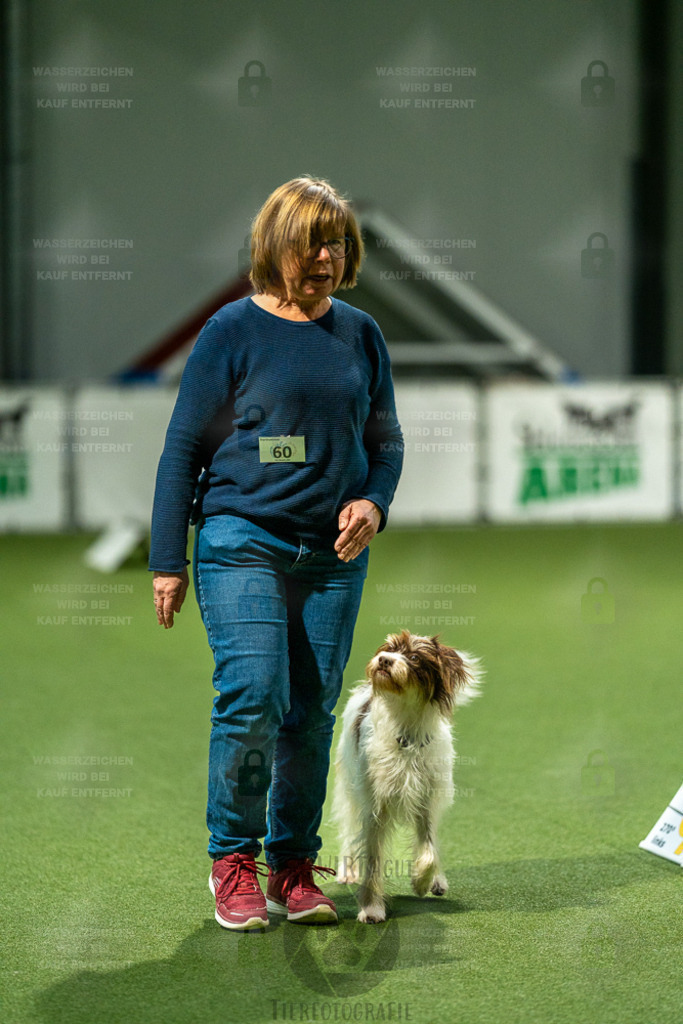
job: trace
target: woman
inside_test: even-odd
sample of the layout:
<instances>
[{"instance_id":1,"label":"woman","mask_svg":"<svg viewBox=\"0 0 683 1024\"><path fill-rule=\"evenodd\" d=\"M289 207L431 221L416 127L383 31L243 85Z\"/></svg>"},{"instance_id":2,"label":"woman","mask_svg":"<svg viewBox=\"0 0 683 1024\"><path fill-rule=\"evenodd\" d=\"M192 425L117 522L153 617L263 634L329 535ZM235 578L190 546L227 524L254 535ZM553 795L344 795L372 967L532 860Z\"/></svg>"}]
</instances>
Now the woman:
<instances>
[{"instance_id":1,"label":"woman","mask_svg":"<svg viewBox=\"0 0 683 1024\"><path fill-rule=\"evenodd\" d=\"M188 588L186 549L188 522L196 522L193 570L196 593L215 662L207 819L217 922L228 929L246 929L268 925L268 911L304 923L336 922L336 908L314 882L313 871L335 873L313 865L321 844L318 832L325 795L334 718L367 568L369 542L384 525L402 466L403 443L397 419L387 349L378 327L368 315L331 296L338 288L353 287L364 251L357 223L347 202L326 182L302 176L281 186L269 197L253 223L251 280L256 294L222 307L205 325L187 362L159 466L153 514L150 567L154 572L154 597L159 624L170 629ZM266 899L261 891L257 861L263 835L268 878Z\"/></svg>"}]
</instances>

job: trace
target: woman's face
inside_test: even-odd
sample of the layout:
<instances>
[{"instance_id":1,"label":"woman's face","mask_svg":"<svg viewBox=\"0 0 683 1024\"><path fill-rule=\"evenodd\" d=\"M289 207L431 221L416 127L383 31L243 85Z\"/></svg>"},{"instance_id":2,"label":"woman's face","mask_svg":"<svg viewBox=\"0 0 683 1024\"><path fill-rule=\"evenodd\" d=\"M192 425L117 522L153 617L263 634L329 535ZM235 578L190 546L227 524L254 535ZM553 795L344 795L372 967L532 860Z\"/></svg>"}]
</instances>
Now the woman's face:
<instances>
[{"instance_id":1,"label":"woman's face","mask_svg":"<svg viewBox=\"0 0 683 1024\"><path fill-rule=\"evenodd\" d=\"M331 295L339 287L344 272L345 258L333 258L324 241L315 243L303 259L293 254L284 264L280 271L287 297L298 303L316 303Z\"/></svg>"}]
</instances>

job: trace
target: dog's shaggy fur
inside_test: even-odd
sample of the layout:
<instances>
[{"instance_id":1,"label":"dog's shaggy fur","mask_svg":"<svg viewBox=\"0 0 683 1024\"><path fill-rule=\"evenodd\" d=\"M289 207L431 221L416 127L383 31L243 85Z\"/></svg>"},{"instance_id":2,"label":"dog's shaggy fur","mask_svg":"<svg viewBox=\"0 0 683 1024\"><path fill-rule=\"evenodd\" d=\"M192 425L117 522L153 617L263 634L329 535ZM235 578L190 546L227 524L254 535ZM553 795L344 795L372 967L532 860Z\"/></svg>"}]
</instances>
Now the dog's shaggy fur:
<instances>
[{"instance_id":1,"label":"dog's shaggy fur","mask_svg":"<svg viewBox=\"0 0 683 1024\"><path fill-rule=\"evenodd\" d=\"M440 866L436 842L436 829L443 810L453 802L453 769L454 753L450 723L454 706L464 704L477 695L481 676L478 659L440 643L438 637L417 636L406 631L388 637L366 667L367 680L353 690L343 714L343 726L336 763L334 813L343 846L338 882L360 882L358 921L381 922L386 916L383 880L386 840L396 823L410 824L416 836L411 886L418 896L444 894L449 886Z\"/></svg>"}]
</instances>

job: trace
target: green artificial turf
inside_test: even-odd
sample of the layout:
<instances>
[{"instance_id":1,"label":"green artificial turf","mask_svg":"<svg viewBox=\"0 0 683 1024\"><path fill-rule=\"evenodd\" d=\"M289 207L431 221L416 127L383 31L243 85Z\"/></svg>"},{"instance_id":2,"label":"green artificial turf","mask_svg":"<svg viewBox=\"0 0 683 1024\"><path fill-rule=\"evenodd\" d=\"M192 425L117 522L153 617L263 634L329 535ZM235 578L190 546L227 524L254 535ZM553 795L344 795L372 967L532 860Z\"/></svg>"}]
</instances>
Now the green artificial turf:
<instances>
[{"instance_id":1,"label":"green artificial turf","mask_svg":"<svg viewBox=\"0 0 683 1024\"><path fill-rule=\"evenodd\" d=\"M358 926L353 891L330 881L323 884L341 911L339 928L307 928L283 923L249 936L226 933L213 920L204 817L212 661L192 596L170 632L157 627L142 555L109 577L88 570L80 558L91 537L2 537L2 795L2 1024L222 1024L292 1020L394 1020L467 1024L662 1024L678 1018L681 986L681 868L637 848L683 780L680 746L681 523L639 526L390 530L375 539L364 599L346 679L345 695L384 635L403 624L420 632L440 631L444 640L480 656L487 672L483 696L456 715L458 799L441 826L441 847L451 890L445 898L411 896L404 847L396 846L391 917L383 926ZM614 622L590 624L581 615L581 597L591 577L605 577L615 603ZM320 862L332 865L338 852L327 805ZM114 763L54 765L59 758L115 758ZM585 765L596 749L608 760L598 777ZM72 586L65 594L45 590L44 584ZM114 624L88 619L108 615Z\"/></svg>"}]
</instances>

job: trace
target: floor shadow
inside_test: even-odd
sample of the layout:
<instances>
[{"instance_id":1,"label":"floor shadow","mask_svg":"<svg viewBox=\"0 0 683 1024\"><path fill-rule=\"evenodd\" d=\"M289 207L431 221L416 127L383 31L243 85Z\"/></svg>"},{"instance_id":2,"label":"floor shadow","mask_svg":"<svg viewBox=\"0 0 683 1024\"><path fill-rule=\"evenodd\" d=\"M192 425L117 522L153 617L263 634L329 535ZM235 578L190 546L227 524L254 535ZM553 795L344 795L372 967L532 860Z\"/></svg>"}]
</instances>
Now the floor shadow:
<instances>
[{"instance_id":1,"label":"floor shadow","mask_svg":"<svg viewBox=\"0 0 683 1024\"><path fill-rule=\"evenodd\" d=\"M386 884L390 913L401 918L410 918L434 911L444 915L502 911L528 913L544 912L571 907L588 908L602 905L612 889L662 875L662 862L637 851L563 859L535 859L496 862L448 871L449 891L445 897L429 896L424 900L407 892L407 881L399 887L390 881ZM345 908L348 917L354 916L355 900L350 892ZM335 892L329 891L338 902L346 886L337 886Z\"/></svg>"},{"instance_id":2,"label":"floor shadow","mask_svg":"<svg viewBox=\"0 0 683 1024\"><path fill-rule=\"evenodd\" d=\"M447 897L421 899L407 894L392 897L389 918L384 925L361 925L356 921L357 905L353 888L334 884L325 888L337 903L340 916L339 926L307 927L276 921L264 932L241 934L220 929L212 918L185 938L170 959L139 963L112 970L80 970L39 992L34 1006L39 1024L180 1024L217 1024L282 1019L284 1003L339 999L371 999L371 990L390 976L393 1000L409 996L410 971L431 964L456 965L454 934L467 926L467 916L474 913L537 913L570 908L593 908L607 903L614 889L656 878L662 865L636 852L577 858L493 863L449 872L451 889ZM93 963L107 962L102 950L92 950Z\"/></svg>"}]
</instances>

